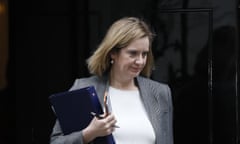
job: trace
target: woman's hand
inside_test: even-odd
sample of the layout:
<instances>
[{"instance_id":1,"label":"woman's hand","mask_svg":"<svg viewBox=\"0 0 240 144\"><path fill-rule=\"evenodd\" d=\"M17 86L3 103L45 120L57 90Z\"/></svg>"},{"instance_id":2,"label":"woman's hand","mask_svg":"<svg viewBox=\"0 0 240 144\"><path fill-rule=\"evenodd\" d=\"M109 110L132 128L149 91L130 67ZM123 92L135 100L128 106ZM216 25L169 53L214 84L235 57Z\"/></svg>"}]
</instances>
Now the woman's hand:
<instances>
[{"instance_id":1,"label":"woman's hand","mask_svg":"<svg viewBox=\"0 0 240 144\"><path fill-rule=\"evenodd\" d=\"M117 121L116 120L113 114L110 113L110 114L105 117L101 119L99 119L96 117L94 117L88 126L82 131L84 142L84 143L88 143L97 137L105 136L111 134L115 129L114 127Z\"/></svg>"}]
</instances>

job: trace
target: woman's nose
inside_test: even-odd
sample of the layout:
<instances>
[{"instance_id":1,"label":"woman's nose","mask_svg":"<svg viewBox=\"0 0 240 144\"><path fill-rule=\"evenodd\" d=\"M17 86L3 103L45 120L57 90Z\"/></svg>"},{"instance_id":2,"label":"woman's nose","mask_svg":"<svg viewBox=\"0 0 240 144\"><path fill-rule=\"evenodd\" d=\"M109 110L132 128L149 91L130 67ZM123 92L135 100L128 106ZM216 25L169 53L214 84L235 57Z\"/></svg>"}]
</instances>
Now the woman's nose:
<instances>
[{"instance_id":1,"label":"woman's nose","mask_svg":"<svg viewBox=\"0 0 240 144\"><path fill-rule=\"evenodd\" d=\"M143 64L145 60L142 56L141 54L140 56L136 57L135 63L138 64Z\"/></svg>"}]
</instances>

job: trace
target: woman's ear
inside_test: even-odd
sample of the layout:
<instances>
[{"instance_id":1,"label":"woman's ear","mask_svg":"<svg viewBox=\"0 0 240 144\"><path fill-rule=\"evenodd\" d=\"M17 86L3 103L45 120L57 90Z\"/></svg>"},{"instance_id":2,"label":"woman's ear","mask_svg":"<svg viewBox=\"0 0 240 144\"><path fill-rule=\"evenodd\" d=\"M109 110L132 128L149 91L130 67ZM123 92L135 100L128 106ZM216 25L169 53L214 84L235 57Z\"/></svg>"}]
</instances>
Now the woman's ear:
<instances>
[{"instance_id":1,"label":"woman's ear","mask_svg":"<svg viewBox=\"0 0 240 144\"><path fill-rule=\"evenodd\" d=\"M117 52L116 51L112 51L111 53L110 51L110 59L113 60L116 58Z\"/></svg>"}]
</instances>

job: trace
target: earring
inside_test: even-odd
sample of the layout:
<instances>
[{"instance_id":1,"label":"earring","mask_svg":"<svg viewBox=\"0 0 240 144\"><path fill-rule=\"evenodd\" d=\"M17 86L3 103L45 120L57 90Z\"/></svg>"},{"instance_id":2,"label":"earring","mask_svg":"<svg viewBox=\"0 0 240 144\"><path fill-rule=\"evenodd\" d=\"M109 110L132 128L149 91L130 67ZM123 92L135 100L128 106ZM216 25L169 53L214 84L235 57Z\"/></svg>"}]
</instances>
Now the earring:
<instances>
[{"instance_id":1,"label":"earring","mask_svg":"<svg viewBox=\"0 0 240 144\"><path fill-rule=\"evenodd\" d=\"M114 60L111 60L110 63L113 64L114 62Z\"/></svg>"}]
</instances>

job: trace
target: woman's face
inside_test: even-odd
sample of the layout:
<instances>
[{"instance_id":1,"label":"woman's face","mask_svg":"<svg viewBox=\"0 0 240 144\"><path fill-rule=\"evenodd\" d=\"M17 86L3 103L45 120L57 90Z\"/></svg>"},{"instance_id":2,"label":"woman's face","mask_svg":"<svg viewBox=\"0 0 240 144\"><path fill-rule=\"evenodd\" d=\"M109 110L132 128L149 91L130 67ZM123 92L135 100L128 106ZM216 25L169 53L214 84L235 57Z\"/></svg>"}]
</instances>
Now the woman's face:
<instances>
[{"instance_id":1,"label":"woman's face","mask_svg":"<svg viewBox=\"0 0 240 144\"><path fill-rule=\"evenodd\" d=\"M148 37L143 37L145 38L138 39L129 44L128 46L123 48L117 53L115 53L111 54L111 58L114 60L114 64L112 66L112 72L116 75L121 77L122 78L133 78L139 75L140 73L143 69L145 65L147 60L147 56L149 51L149 41Z\"/></svg>"}]
</instances>

